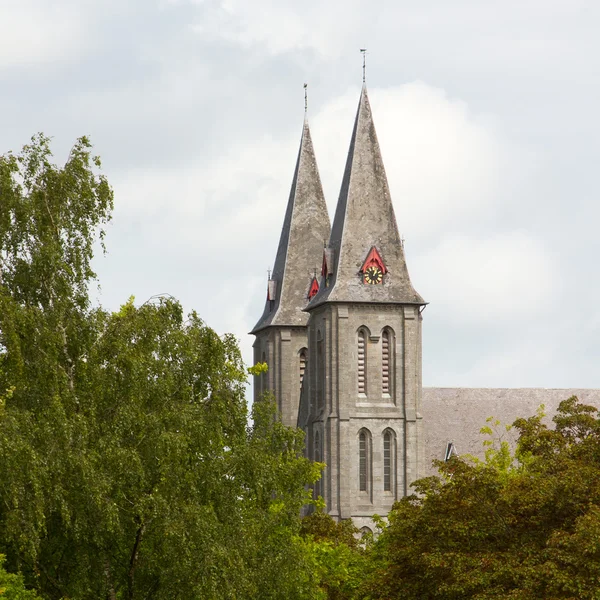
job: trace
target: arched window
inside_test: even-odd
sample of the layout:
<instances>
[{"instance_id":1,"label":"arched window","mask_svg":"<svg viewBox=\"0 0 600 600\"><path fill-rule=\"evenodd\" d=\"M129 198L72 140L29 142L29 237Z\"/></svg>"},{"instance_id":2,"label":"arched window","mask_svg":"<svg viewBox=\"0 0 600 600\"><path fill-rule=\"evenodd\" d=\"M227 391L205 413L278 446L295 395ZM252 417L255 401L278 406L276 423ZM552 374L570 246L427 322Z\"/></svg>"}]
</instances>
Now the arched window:
<instances>
[{"instance_id":1,"label":"arched window","mask_svg":"<svg viewBox=\"0 0 600 600\"><path fill-rule=\"evenodd\" d=\"M323 337L320 330L317 333L317 375L316 390L317 410L321 410L323 406L325 393L325 365L324 342Z\"/></svg>"},{"instance_id":2,"label":"arched window","mask_svg":"<svg viewBox=\"0 0 600 600\"><path fill-rule=\"evenodd\" d=\"M367 526L363 526L359 531L361 538L363 538L366 536L371 536L372 534L372 530Z\"/></svg>"},{"instance_id":3,"label":"arched window","mask_svg":"<svg viewBox=\"0 0 600 600\"><path fill-rule=\"evenodd\" d=\"M389 395L390 393L390 379L391 375L390 360L391 359L390 352L390 332L386 328L382 333L382 393Z\"/></svg>"},{"instance_id":4,"label":"arched window","mask_svg":"<svg viewBox=\"0 0 600 600\"><path fill-rule=\"evenodd\" d=\"M395 436L393 430L385 430L383 437L383 477L384 491L388 492L392 492L394 488L395 462L396 454L396 449Z\"/></svg>"},{"instance_id":5,"label":"arched window","mask_svg":"<svg viewBox=\"0 0 600 600\"><path fill-rule=\"evenodd\" d=\"M367 364L366 341L366 334L364 329L360 329L358 332L358 394L366 394L367 386L366 374Z\"/></svg>"},{"instance_id":6,"label":"arched window","mask_svg":"<svg viewBox=\"0 0 600 600\"><path fill-rule=\"evenodd\" d=\"M303 381L305 373L307 360L306 349L302 349L299 354L299 374L300 388L302 388Z\"/></svg>"},{"instance_id":7,"label":"arched window","mask_svg":"<svg viewBox=\"0 0 600 600\"><path fill-rule=\"evenodd\" d=\"M320 436L318 431L315 431L314 438L314 462L321 462ZM318 498L321 494L321 483L320 479L315 482L315 489L314 487L315 494L315 498Z\"/></svg>"},{"instance_id":8,"label":"arched window","mask_svg":"<svg viewBox=\"0 0 600 600\"><path fill-rule=\"evenodd\" d=\"M371 443L370 436L367 430L361 430L359 434L359 492L368 492L370 489L371 467Z\"/></svg>"}]
</instances>

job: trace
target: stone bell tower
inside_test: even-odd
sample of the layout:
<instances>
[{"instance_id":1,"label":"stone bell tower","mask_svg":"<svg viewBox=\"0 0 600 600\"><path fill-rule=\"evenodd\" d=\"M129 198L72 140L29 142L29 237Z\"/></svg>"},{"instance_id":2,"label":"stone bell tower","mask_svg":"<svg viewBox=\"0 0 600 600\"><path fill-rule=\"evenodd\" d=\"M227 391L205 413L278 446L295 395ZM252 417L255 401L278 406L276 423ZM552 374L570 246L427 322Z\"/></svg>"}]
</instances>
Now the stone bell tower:
<instances>
[{"instance_id":1,"label":"stone bell tower","mask_svg":"<svg viewBox=\"0 0 600 600\"><path fill-rule=\"evenodd\" d=\"M358 527L370 526L372 514L386 515L395 500L405 495L411 482L418 478L422 457L421 386L421 315L425 302L411 284L365 86L361 94L332 230L323 257L319 290L304 309L308 315L308 366L303 388L298 423L306 432L308 456L327 465L315 492L323 496L329 513L336 519L352 518Z\"/></svg>"},{"instance_id":2,"label":"stone bell tower","mask_svg":"<svg viewBox=\"0 0 600 600\"><path fill-rule=\"evenodd\" d=\"M251 332L256 338L254 345L254 362L266 362L269 367L268 372L255 379L254 392L255 402L268 390L274 394L282 421L286 425L295 427L297 423L300 392L308 357L307 326L309 315L303 311L312 296L317 292L319 285L314 268L321 263L324 241L329 238L330 225L307 119L305 117L299 151L273 271L267 283L267 296L263 314Z\"/></svg>"}]
</instances>

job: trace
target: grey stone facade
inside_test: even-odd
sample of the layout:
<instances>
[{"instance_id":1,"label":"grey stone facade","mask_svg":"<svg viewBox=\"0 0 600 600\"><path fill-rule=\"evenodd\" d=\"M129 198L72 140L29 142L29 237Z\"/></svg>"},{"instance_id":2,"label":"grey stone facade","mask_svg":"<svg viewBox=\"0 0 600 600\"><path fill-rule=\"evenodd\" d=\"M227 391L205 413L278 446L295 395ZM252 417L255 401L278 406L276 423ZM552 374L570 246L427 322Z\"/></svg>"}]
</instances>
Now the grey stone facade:
<instances>
[{"instance_id":1,"label":"grey stone facade","mask_svg":"<svg viewBox=\"0 0 600 600\"><path fill-rule=\"evenodd\" d=\"M297 426L301 386L300 353L308 350L307 327L294 327L272 326L258 332L254 347L254 363L265 362L269 365L269 370L255 381L254 390L255 401L260 400L264 392L272 392L274 396L282 422L288 426Z\"/></svg>"},{"instance_id":2,"label":"grey stone facade","mask_svg":"<svg viewBox=\"0 0 600 600\"><path fill-rule=\"evenodd\" d=\"M336 519L352 518L358 527L371 525L372 514L385 515L397 499L405 495L410 485L419 475L419 467L424 449L421 445L422 436L420 363L421 316L416 306L325 303L312 311L308 327L309 353L309 374L305 382L298 424L307 434L306 443L309 457L327 464L318 491L323 497L329 512ZM382 392L382 335L385 330L390 337L391 356L389 392ZM366 332L366 347L365 392L358 392L358 353L357 334L360 329ZM368 440L367 459L367 485L361 490L359 483L359 434L365 432ZM384 489L384 436L387 431L392 435L389 491Z\"/></svg>"},{"instance_id":3,"label":"grey stone facade","mask_svg":"<svg viewBox=\"0 0 600 600\"><path fill-rule=\"evenodd\" d=\"M308 127L305 121L300 150L265 309L255 328L254 360L268 363L270 370L255 381L255 401L266 391L273 391L283 423L305 430L307 457L327 465L314 493L323 497L329 513L336 519L352 518L357 527L371 527L373 514L386 515L396 500L410 492L411 482L432 472L432 459L443 459L449 441L459 453L484 454L480 429L491 415L507 425L520 416L531 416L542 403L551 416L561 400L573 395L600 408L600 390L489 389L422 388L421 330L424 301L411 285L366 90L362 89L340 193L331 232ZM373 248L383 263L380 280L369 286L363 270ZM318 294L307 300L315 264L323 264ZM514 440L514 431L503 434Z\"/></svg>"}]
</instances>

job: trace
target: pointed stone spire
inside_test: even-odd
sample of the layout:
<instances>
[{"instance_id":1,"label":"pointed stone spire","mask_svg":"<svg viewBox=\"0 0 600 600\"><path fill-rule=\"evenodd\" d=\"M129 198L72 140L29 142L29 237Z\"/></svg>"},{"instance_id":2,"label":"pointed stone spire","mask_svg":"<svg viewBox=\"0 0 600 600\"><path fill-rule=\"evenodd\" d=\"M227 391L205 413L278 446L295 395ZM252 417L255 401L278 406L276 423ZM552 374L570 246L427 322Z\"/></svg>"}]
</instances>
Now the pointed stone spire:
<instances>
[{"instance_id":1,"label":"pointed stone spire","mask_svg":"<svg viewBox=\"0 0 600 600\"><path fill-rule=\"evenodd\" d=\"M319 292L309 303L308 310L326 301L343 302L363 302L425 304L424 300L414 289L410 281L405 259L402 241L399 235L387 179L376 134L366 87L363 85L342 184L328 246L332 267L327 277L322 280ZM365 284L361 269L374 247L386 267L380 284L374 285Z\"/></svg>"},{"instance_id":2,"label":"pointed stone spire","mask_svg":"<svg viewBox=\"0 0 600 600\"><path fill-rule=\"evenodd\" d=\"M314 265L322 262L323 240L328 238L330 231L330 223L314 152L307 118L305 116L301 141L290 194L271 280L276 282L275 298L267 299L263 314L251 333L255 333L269 326L306 326L309 315L303 311L308 302L308 296L314 275Z\"/></svg>"}]
</instances>

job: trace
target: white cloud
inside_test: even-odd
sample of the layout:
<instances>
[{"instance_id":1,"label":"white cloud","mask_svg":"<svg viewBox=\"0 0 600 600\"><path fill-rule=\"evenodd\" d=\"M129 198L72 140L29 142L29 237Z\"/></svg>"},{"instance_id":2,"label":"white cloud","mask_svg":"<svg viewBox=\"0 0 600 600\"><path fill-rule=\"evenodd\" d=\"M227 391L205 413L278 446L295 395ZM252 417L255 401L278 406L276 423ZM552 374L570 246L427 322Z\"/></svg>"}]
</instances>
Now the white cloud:
<instances>
[{"instance_id":1,"label":"white cloud","mask_svg":"<svg viewBox=\"0 0 600 600\"><path fill-rule=\"evenodd\" d=\"M4 0L1 7L0 30L0 68L23 67L39 64L46 64L76 56L85 38L84 23L82 12L77 4L69 2L41 2L37 0Z\"/></svg>"},{"instance_id":2,"label":"white cloud","mask_svg":"<svg viewBox=\"0 0 600 600\"><path fill-rule=\"evenodd\" d=\"M489 121L473 115L463 101L448 98L444 91L421 82L396 87L370 89L369 94L399 227L407 239L436 237L443 230L461 228L491 216L499 191L500 170L506 167L511 151ZM330 208L337 197L359 95L357 88L327 104L315 119L313 133L319 164Z\"/></svg>"},{"instance_id":3,"label":"white cloud","mask_svg":"<svg viewBox=\"0 0 600 600\"><path fill-rule=\"evenodd\" d=\"M300 50L310 50L331 58L338 56L343 52L345 45L344 41L349 37L351 32L361 21L357 8L361 4L356 0L347 0L343 5L333 2L322 2L318 0L306 0L302 2L287 2L280 0L263 0L259 2L249 2L245 0L220 0L215 2L195 1L202 6L200 20L192 26L193 30L207 39L222 40L247 48L258 46L264 49L271 55L275 55Z\"/></svg>"},{"instance_id":4,"label":"white cloud","mask_svg":"<svg viewBox=\"0 0 600 600\"><path fill-rule=\"evenodd\" d=\"M156 170L145 169L128 171L125 177L114 182L119 218L132 219L143 217L148 220L144 228L147 236L171 228L179 246L199 253L214 244L225 245L225 254L252 244L263 244L267 233L271 242L279 234L289 190L299 140L278 140L265 136L247 147L237 146L211 161L201 158L179 167Z\"/></svg>"},{"instance_id":5,"label":"white cloud","mask_svg":"<svg viewBox=\"0 0 600 600\"><path fill-rule=\"evenodd\" d=\"M426 254L414 258L411 265L411 271L418 273L418 279L424 283L417 287L427 299L436 299L432 309L442 314L447 322L474 326L505 327L507 323L512 324L525 321L534 316L541 316L555 308L552 304L560 291L559 275L555 268L552 256L540 241L523 231L498 233L481 238L463 235L452 235L446 237Z\"/></svg>"},{"instance_id":6,"label":"white cloud","mask_svg":"<svg viewBox=\"0 0 600 600\"><path fill-rule=\"evenodd\" d=\"M561 374L555 371L551 377L546 373L552 370L551 365L561 364L561 351L560 344L554 339L529 338L525 339L520 337L511 339L512 343L503 346L499 345L478 356L474 354L473 361L464 372L457 375L470 386L495 387L506 387L506 382L510 381L512 387L526 387L532 385L532 381L541 387L555 387L573 385L578 383L561 380Z\"/></svg>"}]
</instances>

